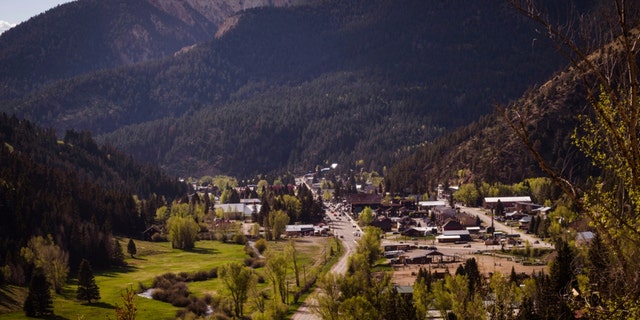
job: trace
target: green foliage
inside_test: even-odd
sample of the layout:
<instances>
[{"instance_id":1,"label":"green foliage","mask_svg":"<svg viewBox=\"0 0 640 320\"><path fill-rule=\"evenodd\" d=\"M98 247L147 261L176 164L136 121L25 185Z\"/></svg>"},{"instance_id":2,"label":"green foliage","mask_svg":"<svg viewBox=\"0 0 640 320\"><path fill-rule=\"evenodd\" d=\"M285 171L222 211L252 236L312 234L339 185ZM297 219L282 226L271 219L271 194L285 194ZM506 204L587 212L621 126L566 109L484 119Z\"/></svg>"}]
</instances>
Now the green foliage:
<instances>
[{"instance_id":1,"label":"green foliage","mask_svg":"<svg viewBox=\"0 0 640 320\"><path fill-rule=\"evenodd\" d=\"M76 298L80 300L86 300L89 304L93 300L100 300L100 293L99 288L96 283L92 268L89 262L85 259L83 259L80 265L78 275L78 285L76 293Z\"/></svg>"},{"instance_id":2,"label":"green foliage","mask_svg":"<svg viewBox=\"0 0 640 320\"><path fill-rule=\"evenodd\" d=\"M169 233L169 239L173 248L188 250L194 248L198 232L200 228L191 216L172 215L167 222Z\"/></svg>"},{"instance_id":3,"label":"green foliage","mask_svg":"<svg viewBox=\"0 0 640 320\"><path fill-rule=\"evenodd\" d=\"M267 243L265 239L262 238L257 240L256 241L254 245L260 254L264 253L267 248Z\"/></svg>"},{"instance_id":4,"label":"green foliage","mask_svg":"<svg viewBox=\"0 0 640 320\"><path fill-rule=\"evenodd\" d=\"M68 258L68 253L54 243L51 235L45 238L38 236L30 239L27 247L23 247L20 251L21 256L29 263L42 270L51 286L57 293L60 293L69 273Z\"/></svg>"},{"instance_id":5,"label":"green foliage","mask_svg":"<svg viewBox=\"0 0 640 320\"><path fill-rule=\"evenodd\" d=\"M256 277L252 269L241 265L237 263L231 263L224 266L220 269L220 277L222 280L227 291L230 295L234 306L234 315L239 318L244 318L244 304L247 300L249 290L256 285Z\"/></svg>"},{"instance_id":6,"label":"green foliage","mask_svg":"<svg viewBox=\"0 0 640 320\"><path fill-rule=\"evenodd\" d=\"M272 240L279 240L281 235L283 234L286 229L286 227L290 220L289 216L285 212L281 210L273 210L269 213L268 220L268 224L272 234Z\"/></svg>"},{"instance_id":7,"label":"green foliage","mask_svg":"<svg viewBox=\"0 0 640 320\"><path fill-rule=\"evenodd\" d=\"M364 232L361 238L358 242L357 247L357 253L364 255L369 266L373 266L374 264L382 254L381 250L381 246L380 237L382 233L381 229L374 227L369 226L364 228Z\"/></svg>"},{"instance_id":8,"label":"green foliage","mask_svg":"<svg viewBox=\"0 0 640 320\"><path fill-rule=\"evenodd\" d=\"M369 207L367 205L359 215L358 218L358 224L362 227L367 226L372 223L374 218L373 215L373 210Z\"/></svg>"}]
</instances>

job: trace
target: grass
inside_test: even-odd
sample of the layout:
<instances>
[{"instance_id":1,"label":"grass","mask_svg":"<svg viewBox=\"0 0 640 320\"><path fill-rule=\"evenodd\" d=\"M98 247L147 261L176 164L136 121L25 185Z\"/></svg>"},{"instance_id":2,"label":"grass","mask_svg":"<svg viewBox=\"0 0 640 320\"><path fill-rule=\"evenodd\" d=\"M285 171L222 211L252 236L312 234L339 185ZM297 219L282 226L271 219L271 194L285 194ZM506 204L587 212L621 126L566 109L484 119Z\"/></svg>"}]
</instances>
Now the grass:
<instances>
[{"instance_id":1,"label":"grass","mask_svg":"<svg viewBox=\"0 0 640 320\"><path fill-rule=\"evenodd\" d=\"M76 280L71 278L60 294L54 296L54 311L58 319L100 319L115 318L115 309L116 303L122 305L121 293L129 287L138 290L138 282L150 286L155 276L170 272L176 273L203 270L208 270L232 261L242 262L246 256L243 245L221 243L212 241L200 241L196 243L196 249L189 251L184 251L171 248L169 243L161 243L136 241L137 253L134 258L128 257L126 267L95 271L95 278L100 290L101 300L90 304L75 300ZM137 319L159 319L158 315L164 315L159 318L173 319L176 312L180 309L169 304L136 296L135 302L138 309ZM0 319L27 319L20 308L28 289L17 287L3 287L0 293L3 303L5 296L12 297L20 306L5 307L1 310ZM198 286L204 286L208 283L217 288L216 281L206 281ZM193 292L205 292L206 288L201 288ZM9 309L15 311L6 313Z\"/></svg>"},{"instance_id":2,"label":"grass","mask_svg":"<svg viewBox=\"0 0 640 320\"><path fill-rule=\"evenodd\" d=\"M167 273L191 272L203 270L207 271L233 261L243 263L247 256L242 245L221 243L216 241L200 241L196 243L196 248L190 251L184 251L171 248L169 243L163 243L136 241L137 253L134 258L126 257L127 267L95 271L95 278L100 290L101 300L90 304L75 299L77 284L74 274L62 291L54 297L54 310L57 319L114 319L116 304L122 305L121 293L130 287L137 291L140 283L150 287L154 277ZM299 266L305 266L308 277L312 269L319 270L323 261L322 257L323 253L329 254L328 249L329 238L301 238L296 240L296 248L299 254ZM27 319L22 311L21 307L28 290L24 287L4 286L0 288L0 320L9 319ZM166 303L136 296L135 303L138 310L137 319L173 319L177 311L182 309ZM219 295L223 289L222 282L216 278L205 281L188 283L189 291L198 297L202 297L206 294ZM269 250L283 250L288 241L268 242ZM258 268L257 273L263 272Z\"/></svg>"}]
</instances>

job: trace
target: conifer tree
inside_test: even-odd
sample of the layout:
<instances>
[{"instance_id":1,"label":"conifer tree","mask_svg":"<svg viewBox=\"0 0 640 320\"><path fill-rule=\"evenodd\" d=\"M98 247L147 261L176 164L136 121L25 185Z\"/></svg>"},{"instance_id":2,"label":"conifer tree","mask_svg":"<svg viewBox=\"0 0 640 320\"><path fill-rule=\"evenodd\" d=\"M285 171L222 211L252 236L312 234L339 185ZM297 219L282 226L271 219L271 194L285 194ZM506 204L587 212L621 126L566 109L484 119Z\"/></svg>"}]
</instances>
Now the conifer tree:
<instances>
[{"instance_id":1,"label":"conifer tree","mask_svg":"<svg viewBox=\"0 0 640 320\"><path fill-rule=\"evenodd\" d=\"M114 239L113 252L112 260L114 265L121 266L125 265L125 259L122 247L119 241L120 240Z\"/></svg>"},{"instance_id":2,"label":"conifer tree","mask_svg":"<svg viewBox=\"0 0 640 320\"><path fill-rule=\"evenodd\" d=\"M86 300L89 304L93 300L99 300L100 298L99 288L96 283L92 268L88 260L82 259L79 270L78 278L77 299L82 300Z\"/></svg>"},{"instance_id":3,"label":"conifer tree","mask_svg":"<svg viewBox=\"0 0 640 320\"><path fill-rule=\"evenodd\" d=\"M53 304L50 285L42 268L36 267L33 272L29 287L29 291L23 307L26 316L33 317L53 315Z\"/></svg>"},{"instance_id":4,"label":"conifer tree","mask_svg":"<svg viewBox=\"0 0 640 320\"><path fill-rule=\"evenodd\" d=\"M127 247L127 252L131 255L132 259L137 252L137 249L135 244L133 240L134 239L129 239L129 241Z\"/></svg>"}]
</instances>

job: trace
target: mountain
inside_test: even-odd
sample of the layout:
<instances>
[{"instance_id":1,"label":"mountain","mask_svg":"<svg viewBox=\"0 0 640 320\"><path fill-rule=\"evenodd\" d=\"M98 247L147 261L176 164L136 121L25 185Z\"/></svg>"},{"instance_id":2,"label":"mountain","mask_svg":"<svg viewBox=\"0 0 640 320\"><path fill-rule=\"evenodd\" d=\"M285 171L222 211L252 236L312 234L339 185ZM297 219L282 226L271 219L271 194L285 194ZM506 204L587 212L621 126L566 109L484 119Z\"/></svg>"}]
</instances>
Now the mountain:
<instances>
[{"instance_id":1,"label":"mountain","mask_svg":"<svg viewBox=\"0 0 640 320\"><path fill-rule=\"evenodd\" d=\"M315 1L282 8L267 7L241 11L228 20L215 37L172 55L142 63L84 73L75 77L49 82L22 95L3 92L2 110L63 132L69 128L90 131L141 161L159 164L172 174L191 175L222 173L243 176L264 172L301 171L332 162L344 164L363 163L368 170L380 170L417 146L459 126L465 125L491 112L494 103L505 103L520 96L532 84L542 82L564 65L561 58L533 25L500 1L419 1ZM145 1L148 10L159 10Z\"/></svg>"},{"instance_id":2,"label":"mountain","mask_svg":"<svg viewBox=\"0 0 640 320\"><path fill-rule=\"evenodd\" d=\"M292 0L221 0L213 1L191 0L182 1L162 0L78 0L58 6L15 27L0 36L0 90L0 100L16 98L49 82L95 71L157 59L170 56L184 48L213 38L221 24L236 12L255 7L289 5Z\"/></svg>"},{"instance_id":3,"label":"mountain","mask_svg":"<svg viewBox=\"0 0 640 320\"><path fill-rule=\"evenodd\" d=\"M8 22L4 21L0 21L0 34L1 34L15 26L15 25L12 24Z\"/></svg>"}]
</instances>

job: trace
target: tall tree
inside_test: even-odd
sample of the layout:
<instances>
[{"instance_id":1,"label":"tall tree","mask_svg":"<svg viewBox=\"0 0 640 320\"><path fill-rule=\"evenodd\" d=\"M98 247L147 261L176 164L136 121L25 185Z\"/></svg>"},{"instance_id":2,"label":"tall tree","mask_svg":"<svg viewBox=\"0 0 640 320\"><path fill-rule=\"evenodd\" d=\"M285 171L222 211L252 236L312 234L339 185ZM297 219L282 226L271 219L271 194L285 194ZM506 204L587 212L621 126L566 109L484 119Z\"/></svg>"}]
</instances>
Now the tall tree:
<instances>
[{"instance_id":1,"label":"tall tree","mask_svg":"<svg viewBox=\"0 0 640 320\"><path fill-rule=\"evenodd\" d=\"M374 218L373 215L373 210L368 206L363 209L363 210L358 217L358 224L362 227L367 226L372 223Z\"/></svg>"},{"instance_id":2,"label":"tall tree","mask_svg":"<svg viewBox=\"0 0 640 320\"><path fill-rule=\"evenodd\" d=\"M323 275L318 283L319 291L315 295L316 304L312 305L312 310L314 314L319 315L322 319L331 320L339 320L339 310L341 299L340 283L342 280L342 276L336 274L331 272L329 272Z\"/></svg>"},{"instance_id":3,"label":"tall tree","mask_svg":"<svg viewBox=\"0 0 640 320\"><path fill-rule=\"evenodd\" d=\"M197 239L197 234L199 230L199 226L189 214L188 216L172 215L167 222L169 229L169 239L173 248L189 250L193 248Z\"/></svg>"},{"instance_id":4,"label":"tall tree","mask_svg":"<svg viewBox=\"0 0 640 320\"><path fill-rule=\"evenodd\" d=\"M269 214L268 220L270 228L272 235L272 240L276 241L280 239L280 236L286 231L286 227L290 220L289 216L282 210L272 210Z\"/></svg>"},{"instance_id":5,"label":"tall tree","mask_svg":"<svg viewBox=\"0 0 640 320\"><path fill-rule=\"evenodd\" d=\"M122 246L119 241L119 240L114 238L112 256L112 263L117 266L121 266L126 265L124 253L122 247Z\"/></svg>"},{"instance_id":6,"label":"tall tree","mask_svg":"<svg viewBox=\"0 0 640 320\"><path fill-rule=\"evenodd\" d=\"M363 254L366 258L370 266L373 266L376 260L380 257L381 253L380 244L380 236L383 232L378 228L369 226L364 228L364 233L357 245L357 252Z\"/></svg>"},{"instance_id":7,"label":"tall tree","mask_svg":"<svg viewBox=\"0 0 640 320\"><path fill-rule=\"evenodd\" d=\"M51 293L51 288L44 271L41 267L36 267L33 272L29 287L28 294L24 303L23 309L26 316L33 317L49 316L53 314L53 303Z\"/></svg>"},{"instance_id":8,"label":"tall tree","mask_svg":"<svg viewBox=\"0 0 640 320\"><path fill-rule=\"evenodd\" d=\"M283 252L277 252L267 251L267 261L264 270L265 275L272 285L273 296L278 297L281 303L287 303L288 291L286 280L288 272L288 260Z\"/></svg>"},{"instance_id":9,"label":"tall tree","mask_svg":"<svg viewBox=\"0 0 640 320\"><path fill-rule=\"evenodd\" d=\"M92 268L88 260L82 259L79 269L78 278L78 285L77 289L76 294L77 299L82 300L86 300L89 304L93 300L99 300L100 298L99 288L96 283Z\"/></svg>"},{"instance_id":10,"label":"tall tree","mask_svg":"<svg viewBox=\"0 0 640 320\"><path fill-rule=\"evenodd\" d=\"M230 263L223 266L220 271L220 277L222 280L225 288L229 293L233 303L235 316L241 319L244 317L244 303L247 302L249 290L256 285L256 277L252 269L237 263Z\"/></svg>"},{"instance_id":11,"label":"tall tree","mask_svg":"<svg viewBox=\"0 0 640 320\"><path fill-rule=\"evenodd\" d=\"M133 240L134 239L129 239L129 241L127 245L127 251L130 255L133 258L136 253L137 253L137 249L135 244Z\"/></svg>"},{"instance_id":12,"label":"tall tree","mask_svg":"<svg viewBox=\"0 0 640 320\"><path fill-rule=\"evenodd\" d=\"M67 279L69 270L68 263L68 253L60 247L54 243L54 242L50 234L46 237L37 236L29 240L28 246L21 249L21 254L27 262L31 263L36 267L42 269L53 288L58 293L59 293Z\"/></svg>"}]
</instances>

